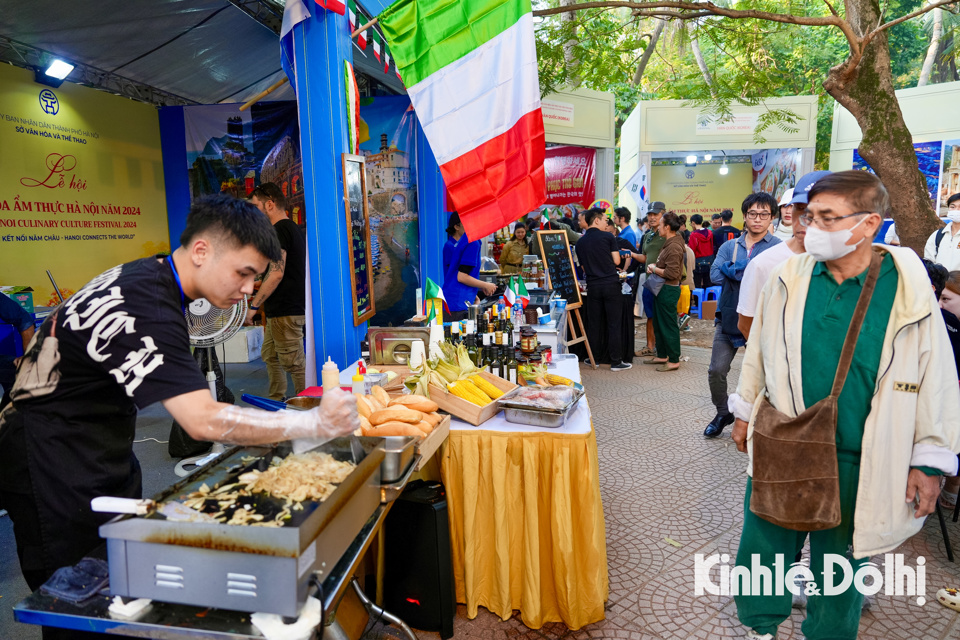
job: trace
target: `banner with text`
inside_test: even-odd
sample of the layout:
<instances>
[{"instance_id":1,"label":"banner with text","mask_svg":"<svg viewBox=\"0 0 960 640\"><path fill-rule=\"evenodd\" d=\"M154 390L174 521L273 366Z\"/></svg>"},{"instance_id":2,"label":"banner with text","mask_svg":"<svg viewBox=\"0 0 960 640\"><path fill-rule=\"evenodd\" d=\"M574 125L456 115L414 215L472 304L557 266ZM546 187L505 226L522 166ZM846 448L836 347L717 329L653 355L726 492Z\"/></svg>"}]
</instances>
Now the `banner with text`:
<instances>
[{"instance_id":1,"label":"banner with text","mask_svg":"<svg viewBox=\"0 0 960 640\"><path fill-rule=\"evenodd\" d=\"M579 204L586 208L595 200L596 149L573 146L557 146L546 148L545 167L547 196L546 205Z\"/></svg>"},{"instance_id":2,"label":"banner with text","mask_svg":"<svg viewBox=\"0 0 960 640\"><path fill-rule=\"evenodd\" d=\"M742 217L740 206L744 198L752 192L752 169L750 156L728 156L726 160L728 172L725 176L719 173L721 162L700 163L696 166L686 166L682 159L654 159L650 177L650 201L663 201L669 211L689 216L698 213L706 218L727 208L734 210L734 226L742 227Z\"/></svg>"},{"instance_id":3,"label":"banner with text","mask_svg":"<svg viewBox=\"0 0 960 640\"><path fill-rule=\"evenodd\" d=\"M51 306L58 301L45 272L49 268L65 298L96 275L118 264L169 250L165 194L157 111L154 107L67 82L55 90L35 83L31 72L7 66L0 67L0 162L0 252L3 256L0 285L32 286L35 306Z\"/></svg>"}]
</instances>

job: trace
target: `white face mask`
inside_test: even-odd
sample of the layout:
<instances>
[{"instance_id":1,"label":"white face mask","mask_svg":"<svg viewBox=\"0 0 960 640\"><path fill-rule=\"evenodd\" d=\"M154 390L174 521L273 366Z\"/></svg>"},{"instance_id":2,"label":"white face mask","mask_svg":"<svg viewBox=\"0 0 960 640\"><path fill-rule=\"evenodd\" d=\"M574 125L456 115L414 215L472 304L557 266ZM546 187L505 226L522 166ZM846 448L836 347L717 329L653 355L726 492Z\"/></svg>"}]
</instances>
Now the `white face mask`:
<instances>
[{"instance_id":1,"label":"white face mask","mask_svg":"<svg viewBox=\"0 0 960 640\"><path fill-rule=\"evenodd\" d=\"M953 223L960 223L960 210L952 209L947 211L947 216L948 220Z\"/></svg>"},{"instance_id":2,"label":"white face mask","mask_svg":"<svg viewBox=\"0 0 960 640\"><path fill-rule=\"evenodd\" d=\"M835 231L825 231L814 225L808 226L804 242L805 250L818 261L830 261L839 259L853 252L863 242L863 238L855 244L847 244L848 240L852 238L854 229L860 225L866 218L865 217L852 228Z\"/></svg>"}]
</instances>

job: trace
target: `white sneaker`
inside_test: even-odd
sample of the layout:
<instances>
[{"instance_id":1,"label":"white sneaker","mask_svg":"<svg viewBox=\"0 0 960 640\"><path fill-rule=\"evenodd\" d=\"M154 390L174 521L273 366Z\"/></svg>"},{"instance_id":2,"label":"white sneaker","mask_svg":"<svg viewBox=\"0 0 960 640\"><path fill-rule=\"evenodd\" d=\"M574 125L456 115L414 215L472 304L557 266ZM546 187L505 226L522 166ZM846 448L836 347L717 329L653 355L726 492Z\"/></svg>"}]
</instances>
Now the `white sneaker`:
<instances>
[{"instance_id":1,"label":"white sneaker","mask_svg":"<svg viewBox=\"0 0 960 640\"><path fill-rule=\"evenodd\" d=\"M960 611L960 591L953 588L940 588L937 593L937 600L942 605L957 611Z\"/></svg>"},{"instance_id":2,"label":"white sneaker","mask_svg":"<svg viewBox=\"0 0 960 640\"><path fill-rule=\"evenodd\" d=\"M776 636L773 634L760 634L754 630L750 629L746 637L751 640L775 640Z\"/></svg>"}]
</instances>

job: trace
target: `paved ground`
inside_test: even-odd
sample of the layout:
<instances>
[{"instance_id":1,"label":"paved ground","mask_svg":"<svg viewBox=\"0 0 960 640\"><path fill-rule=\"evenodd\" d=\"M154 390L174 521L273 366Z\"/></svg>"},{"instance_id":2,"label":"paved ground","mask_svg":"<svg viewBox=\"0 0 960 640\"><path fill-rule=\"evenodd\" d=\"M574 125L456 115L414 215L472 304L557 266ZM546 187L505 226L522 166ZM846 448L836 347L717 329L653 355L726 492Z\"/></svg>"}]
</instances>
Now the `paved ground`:
<instances>
[{"instance_id":1,"label":"paved ground","mask_svg":"<svg viewBox=\"0 0 960 640\"><path fill-rule=\"evenodd\" d=\"M606 620L574 632L557 623L538 630L527 629L516 616L505 622L483 609L475 620L467 620L461 606L455 625L457 638L552 640L556 638L662 640L697 638L740 638L746 633L737 621L732 598L715 596L693 597L694 554L735 553L741 527L745 456L737 452L727 433L715 440L703 440L702 429L713 416L705 380L709 350L684 346L684 354L690 357L678 373L659 373L639 362L628 372L613 374L606 368L582 371L593 409L599 449L601 490L606 517L610 589ZM943 541L935 519L902 548L912 566L914 557L925 556L927 605L919 607L912 598L877 596L862 618L860 639L960 640L960 616L932 601L937 587L960 584L960 567L947 562ZM9 518L0 518L0 640L37 639L37 630L14 623L9 609L26 594L16 563ZM150 494L173 481L172 464L163 445L147 441L136 445L144 467L145 493ZM229 365L226 378L234 392L263 393L267 384L264 370L256 365ZM153 408L141 415L137 439L152 437L165 441L170 422L161 409ZM781 627L780 639L800 639L800 611ZM949 530L960 552L960 526L950 523ZM370 636L398 636L393 629L378 627ZM421 638L438 638L436 634L420 633ZM679 548L667 542L666 537L680 544Z\"/></svg>"}]
</instances>

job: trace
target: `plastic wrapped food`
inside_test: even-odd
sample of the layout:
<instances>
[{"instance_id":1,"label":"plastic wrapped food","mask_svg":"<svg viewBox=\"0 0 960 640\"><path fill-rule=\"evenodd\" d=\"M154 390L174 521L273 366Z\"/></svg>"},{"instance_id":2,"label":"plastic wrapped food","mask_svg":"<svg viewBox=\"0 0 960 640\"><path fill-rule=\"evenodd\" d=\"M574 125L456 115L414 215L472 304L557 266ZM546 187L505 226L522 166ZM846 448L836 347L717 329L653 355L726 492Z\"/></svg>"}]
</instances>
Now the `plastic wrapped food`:
<instances>
[{"instance_id":1,"label":"plastic wrapped food","mask_svg":"<svg viewBox=\"0 0 960 640\"><path fill-rule=\"evenodd\" d=\"M510 399L511 403L528 405L534 408L558 410L562 409L569 405L574 399L574 390L567 386L559 386L545 387L533 386L520 388Z\"/></svg>"}]
</instances>

